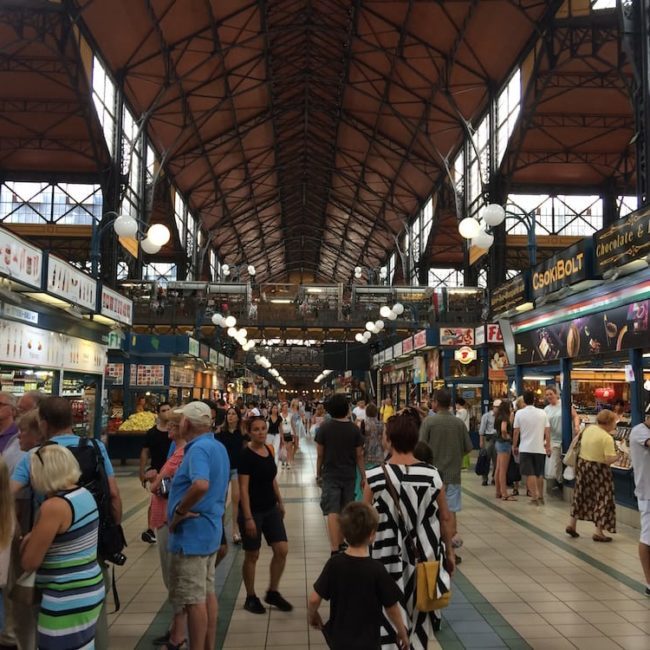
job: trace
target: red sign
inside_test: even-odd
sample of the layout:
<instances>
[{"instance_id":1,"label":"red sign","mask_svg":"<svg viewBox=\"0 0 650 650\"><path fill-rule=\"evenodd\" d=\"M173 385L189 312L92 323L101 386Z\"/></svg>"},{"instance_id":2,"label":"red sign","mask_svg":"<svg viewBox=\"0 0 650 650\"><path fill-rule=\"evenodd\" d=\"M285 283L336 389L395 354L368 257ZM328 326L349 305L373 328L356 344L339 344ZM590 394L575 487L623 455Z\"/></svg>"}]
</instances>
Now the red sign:
<instances>
[{"instance_id":1,"label":"red sign","mask_svg":"<svg viewBox=\"0 0 650 650\"><path fill-rule=\"evenodd\" d=\"M412 352L413 350L413 339L414 338L410 337L402 341L402 354L407 354Z\"/></svg>"},{"instance_id":2,"label":"red sign","mask_svg":"<svg viewBox=\"0 0 650 650\"><path fill-rule=\"evenodd\" d=\"M472 347L464 346L454 351L454 358L462 364L468 364L476 360L477 356L477 352Z\"/></svg>"},{"instance_id":3,"label":"red sign","mask_svg":"<svg viewBox=\"0 0 650 650\"><path fill-rule=\"evenodd\" d=\"M503 339L499 324L493 323L491 324L487 324L487 343L503 343Z\"/></svg>"},{"instance_id":4,"label":"red sign","mask_svg":"<svg viewBox=\"0 0 650 650\"><path fill-rule=\"evenodd\" d=\"M417 350L427 346L427 331L423 330L413 335L413 348Z\"/></svg>"}]
</instances>

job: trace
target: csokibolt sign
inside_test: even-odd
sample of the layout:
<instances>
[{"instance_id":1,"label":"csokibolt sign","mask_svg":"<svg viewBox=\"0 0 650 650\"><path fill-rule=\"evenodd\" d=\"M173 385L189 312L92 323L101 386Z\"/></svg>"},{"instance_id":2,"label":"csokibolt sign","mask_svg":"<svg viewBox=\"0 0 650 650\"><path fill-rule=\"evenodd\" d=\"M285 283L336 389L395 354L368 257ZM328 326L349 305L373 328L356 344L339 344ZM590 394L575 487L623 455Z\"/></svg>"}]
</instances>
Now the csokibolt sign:
<instances>
[{"instance_id":1,"label":"csokibolt sign","mask_svg":"<svg viewBox=\"0 0 650 650\"><path fill-rule=\"evenodd\" d=\"M557 291L562 288L587 279L588 275L586 243L583 241L560 252L535 267L532 274L532 289L534 298L538 298Z\"/></svg>"}]
</instances>

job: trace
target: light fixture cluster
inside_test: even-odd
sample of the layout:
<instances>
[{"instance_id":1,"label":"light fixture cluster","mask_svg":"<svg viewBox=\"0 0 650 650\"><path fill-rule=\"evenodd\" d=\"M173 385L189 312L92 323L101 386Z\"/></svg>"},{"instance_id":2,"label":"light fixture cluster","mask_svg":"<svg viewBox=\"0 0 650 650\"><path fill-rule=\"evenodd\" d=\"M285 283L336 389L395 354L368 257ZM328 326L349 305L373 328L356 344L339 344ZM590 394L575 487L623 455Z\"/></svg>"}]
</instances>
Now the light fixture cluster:
<instances>
[{"instance_id":1,"label":"light fixture cluster","mask_svg":"<svg viewBox=\"0 0 650 650\"><path fill-rule=\"evenodd\" d=\"M157 223L150 226L147 231L145 238L139 242L140 246L145 253L152 255L158 253L163 246L169 242L171 234L166 225ZM138 221L133 217L129 215L119 215L113 223L114 230L117 235L123 237L136 238L138 234Z\"/></svg>"},{"instance_id":2,"label":"light fixture cluster","mask_svg":"<svg viewBox=\"0 0 650 650\"><path fill-rule=\"evenodd\" d=\"M214 325L227 329L228 336L235 339L241 346L244 351L251 351L255 346L255 342L247 340L248 331L244 328L238 330L236 327L237 321L234 316L225 317L221 314L215 313L212 317L212 321Z\"/></svg>"},{"instance_id":3,"label":"light fixture cluster","mask_svg":"<svg viewBox=\"0 0 650 650\"><path fill-rule=\"evenodd\" d=\"M392 307L385 305L380 308L380 316L389 320L393 321L403 314L405 309L401 303L397 302Z\"/></svg>"},{"instance_id":4,"label":"light fixture cluster","mask_svg":"<svg viewBox=\"0 0 650 650\"><path fill-rule=\"evenodd\" d=\"M230 275L231 269L230 265L224 263L221 267L222 276L226 276ZM256 273L256 269L254 265L249 264L246 268L249 276L253 277Z\"/></svg>"},{"instance_id":5,"label":"light fixture cluster","mask_svg":"<svg viewBox=\"0 0 650 650\"><path fill-rule=\"evenodd\" d=\"M488 204L483 212L480 219L472 217L467 217L461 220L458 227L459 232L463 238L470 240L474 246L484 249L489 249L492 245L494 241L494 235L487 229L500 225L505 219L506 213L503 207L498 204Z\"/></svg>"},{"instance_id":6,"label":"light fixture cluster","mask_svg":"<svg viewBox=\"0 0 650 650\"><path fill-rule=\"evenodd\" d=\"M277 369L273 368L271 363L267 357L262 355L255 355L255 360L258 365L267 370L271 376L275 378L275 379L280 385L285 386L286 382L280 375L279 371Z\"/></svg>"},{"instance_id":7,"label":"light fixture cluster","mask_svg":"<svg viewBox=\"0 0 650 650\"><path fill-rule=\"evenodd\" d=\"M328 376L332 373L332 370L323 370L320 374L314 381L314 383L319 383Z\"/></svg>"}]
</instances>

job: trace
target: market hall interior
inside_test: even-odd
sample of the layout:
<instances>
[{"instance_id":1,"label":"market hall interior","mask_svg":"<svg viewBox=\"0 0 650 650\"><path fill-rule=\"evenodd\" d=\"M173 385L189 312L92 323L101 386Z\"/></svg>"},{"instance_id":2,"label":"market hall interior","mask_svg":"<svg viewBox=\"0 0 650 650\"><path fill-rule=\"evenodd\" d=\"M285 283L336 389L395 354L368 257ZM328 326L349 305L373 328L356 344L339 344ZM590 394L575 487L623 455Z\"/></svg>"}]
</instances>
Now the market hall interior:
<instances>
[{"instance_id":1,"label":"market hall interior","mask_svg":"<svg viewBox=\"0 0 650 650\"><path fill-rule=\"evenodd\" d=\"M447 504L440 507L441 536L456 519L458 528L442 547L440 582L446 589L445 558L461 556L450 583L452 598L430 647L633 648L650 646L650 475L647 441L650 385L650 0L403 0L32 0L0 2L0 464L0 481L18 497L0 501L0 518L18 511L18 526L0 532L1 648L34 649L35 633L15 634L12 604L23 586L30 600L36 590L20 581L23 569L79 559L38 558L30 536L40 503L21 492L58 452L41 445L53 437L74 456L85 477L85 440L93 450L100 564L104 564L109 640L97 633L96 648L145 648L168 632L166 525L192 527L182 499L170 514L158 497L174 483L161 477L170 435L177 450L211 411L209 430L224 442L233 471L243 450L258 449L251 429L262 415L278 462L277 488L283 499L284 521L272 520L273 553L262 543L257 580L281 565L285 531L289 549L279 591L294 607L255 615L244 585L246 550L254 508L233 508L233 493L248 491L245 475L229 477L224 551L215 576L220 612L216 648L325 648L324 634L308 624L307 597L332 552L351 552L338 542L327 466L319 466L316 434L331 418L332 397L345 395L365 450L354 488L359 501L363 474L392 454L389 422L408 413L419 420L451 413L463 421L471 449L456 483L458 459L429 444ZM69 607L60 626L93 635L93 615L81 624ZM71 480L48 491L91 504ZM107 551L104 527L121 521L126 535ZM116 613L110 578L114 569L121 606ZM41 608L64 606L51 589ZM43 634L50 640L52 620L43 618Z\"/></svg>"}]
</instances>

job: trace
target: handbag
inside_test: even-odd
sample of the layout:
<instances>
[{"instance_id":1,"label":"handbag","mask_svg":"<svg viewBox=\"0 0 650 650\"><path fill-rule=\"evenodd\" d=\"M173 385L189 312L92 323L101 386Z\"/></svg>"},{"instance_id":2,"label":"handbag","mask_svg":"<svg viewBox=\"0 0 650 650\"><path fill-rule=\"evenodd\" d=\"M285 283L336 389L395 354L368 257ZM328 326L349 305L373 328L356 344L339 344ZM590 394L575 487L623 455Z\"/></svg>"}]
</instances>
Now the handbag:
<instances>
[{"instance_id":1,"label":"handbag","mask_svg":"<svg viewBox=\"0 0 650 650\"><path fill-rule=\"evenodd\" d=\"M481 449L478 456L475 468L475 473L480 476L486 476L489 472L490 465L490 461L488 453L486 449Z\"/></svg>"},{"instance_id":2,"label":"handbag","mask_svg":"<svg viewBox=\"0 0 650 650\"><path fill-rule=\"evenodd\" d=\"M448 606L451 598L451 590L443 592L438 596L438 587L441 562L437 560L426 560L420 553L417 545L413 540L404 519L398 495L387 471L385 463L381 463L385 478L388 491L395 504L399 521L405 532L405 542L410 553L415 558L416 566L416 610L423 612L428 612L438 610Z\"/></svg>"},{"instance_id":3,"label":"handbag","mask_svg":"<svg viewBox=\"0 0 650 650\"><path fill-rule=\"evenodd\" d=\"M563 459L563 464L569 467L574 467L576 466L580 451L582 433L581 433L573 439Z\"/></svg>"}]
</instances>

